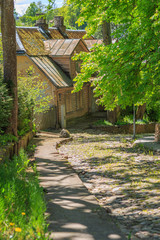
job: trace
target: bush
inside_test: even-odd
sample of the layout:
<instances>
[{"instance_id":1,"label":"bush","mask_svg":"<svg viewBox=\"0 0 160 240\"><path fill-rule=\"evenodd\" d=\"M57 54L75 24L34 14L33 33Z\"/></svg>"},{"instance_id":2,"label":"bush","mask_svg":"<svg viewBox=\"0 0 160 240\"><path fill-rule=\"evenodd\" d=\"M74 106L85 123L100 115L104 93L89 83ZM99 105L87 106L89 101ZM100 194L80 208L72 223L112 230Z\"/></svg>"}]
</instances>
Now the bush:
<instances>
[{"instance_id":1,"label":"bush","mask_svg":"<svg viewBox=\"0 0 160 240\"><path fill-rule=\"evenodd\" d=\"M16 142L18 141L18 138L15 136L11 134L1 134L0 137L0 146L6 146L8 142L9 143Z\"/></svg>"},{"instance_id":2,"label":"bush","mask_svg":"<svg viewBox=\"0 0 160 240\"><path fill-rule=\"evenodd\" d=\"M158 102L156 98L155 101L154 101L147 105L147 114L150 121L155 122L160 122L160 103L159 99Z\"/></svg>"},{"instance_id":3,"label":"bush","mask_svg":"<svg viewBox=\"0 0 160 240\"><path fill-rule=\"evenodd\" d=\"M7 87L6 86L3 82L1 68L0 71L0 132L5 131L9 124L9 119L11 115L12 103L12 98L9 96Z\"/></svg>"},{"instance_id":4,"label":"bush","mask_svg":"<svg viewBox=\"0 0 160 240\"><path fill-rule=\"evenodd\" d=\"M18 75L18 135L22 136L23 135L29 131L33 129L33 125L34 115L37 113L45 112L49 110L50 108L50 102L52 98L49 94L48 96L46 92L47 88L47 85L45 81L40 81L39 76L35 75L33 67L31 66L26 72L25 74Z\"/></svg>"}]
</instances>

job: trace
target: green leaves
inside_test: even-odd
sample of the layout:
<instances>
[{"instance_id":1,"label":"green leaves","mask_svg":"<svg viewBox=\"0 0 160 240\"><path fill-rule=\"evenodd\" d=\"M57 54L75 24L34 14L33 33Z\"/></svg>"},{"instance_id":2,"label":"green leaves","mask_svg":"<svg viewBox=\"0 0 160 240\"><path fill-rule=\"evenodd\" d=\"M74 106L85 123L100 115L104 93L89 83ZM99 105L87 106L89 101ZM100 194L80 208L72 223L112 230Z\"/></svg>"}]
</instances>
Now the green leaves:
<instances>
[{"instance_id":1,"label":"green leaves","mask_svg":"<svg viewBox=\"0 0 160 240\"><path fill-rule=\"evenodd\" d=\"M51 107L51 103L52 97L49 93L49 87L45 81L40 81L39 77L34 71L33 66L29 66L31 67L26 71L26 74L22 75L19 74L18 79L18 101L19 105L18 112L19 125L18 123L19 134L22 135L31 130L32 128L33 119L36 113L40 113L48 111Z\"/></svg>"},{"instance_id":2,"label":"green leaves","mask_svg":"<svg viewBox=\"0 0 160 240\"><path fill-rule=\"evenodd\" d=\"M100 1L93 0L92 5L89 0L82 3L81 16L85 22L86 20L88 25L87 27L88 35L93 34L100 23L105 20L116 24L116 28L112 31L112 37L118 41L108 46L101 45L97 45L93 48L93 52L80 54L79 58L83 61L81 73L76 78L75 91L79 90L82 86L84 82L90 82L94 88L95 96L99 98L99 102L109 110L113 109L117 104L123 108L129 105L149 102L154 94L158 94L160 81L160 62L159 58L160 48L160 33L158 29L160 22L160 4L158 0L154 1L146 0L130 0L120 1L116 0ZM70 2L78 2L78 0L70 0ZM96 72L98 78L93 78Z\"/></svg>"},{"instance_id":3,"label":"green leaves","mask_svg":"<svg viewBox=\"0 0 160 240\"><path fill-rule=\"evenodd\" d=\"M11 111L13 103L13 101L11 97L9 95L8 88L7 90L6 84L3 83L2 75L1 70L0 68L0 133L3 130L5 130L9 124L9 118L11 115Z\"/></svg>"}]
</instances>

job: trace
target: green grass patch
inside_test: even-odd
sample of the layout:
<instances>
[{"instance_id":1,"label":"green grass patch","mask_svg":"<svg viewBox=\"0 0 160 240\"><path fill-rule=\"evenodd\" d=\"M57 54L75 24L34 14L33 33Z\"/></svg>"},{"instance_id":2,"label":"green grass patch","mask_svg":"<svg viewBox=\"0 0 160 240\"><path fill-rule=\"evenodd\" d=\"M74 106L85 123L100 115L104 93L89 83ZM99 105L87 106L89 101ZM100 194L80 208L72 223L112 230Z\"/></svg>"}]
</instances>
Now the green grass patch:
<instances>
[{"instance_id":1,"label":"green grass patch","mask_svg":"<svg viewBox=\"0 0 160 240\"><path fill-rule=\"evenodd\" d=\"M112 126L114 125L110 122L106 120L99 120L95 122L94 125L97 126Z\"/></svg>"},{"instance_id":2,"label":"green grass patch","mask_svg":"<svg viewBox=\"0 0 160 240\"><path fill-rule=\"evenodd\" d=\"M119 125L118 126L129 124L133 124L133 116L131 115L127 116L126 116L118 120L114 125ZM113 126L113 124L110 122L106 120L99 120L95 122L94 125L97 126ZM146 119L142 119L144 120L138 120L137 119L136 124L146 124L150 122Z\"/></svg>"},{"instance_id":3,"label":"green grass patch","mask_svg":"<svg viewBox=\"0 0 160 240\"><path fill-rule=\"evenodd\" d=\"M1 190L0 199L0 239L6 240L9 239L23 239L27 240L36 239L47 239L45 235L47 231L47 226L44 215L46 208L43 195L43 189L39 186L39 182L37 174L34 165L33 169L28 170L28 165L29 161L26 153L21 149L19 156L14 156L13 160L9 160L0 166L0 192Z\"/></svg>"},{"instance_id":4,"label":"green grass patch","mask_svg":"<svg viewBox=\"0 0 160 240\"><path fill-rule=\"evenodd\" d=\"M126 116L123 118L119 120L114 124L116 125L120 125L133 124L133 115L129 115L127 116ZM142 119L144 120L138 120L137 119L136 124L146 124L150 122L148 121L147 118Z\"/></svg>"}]
</instances>

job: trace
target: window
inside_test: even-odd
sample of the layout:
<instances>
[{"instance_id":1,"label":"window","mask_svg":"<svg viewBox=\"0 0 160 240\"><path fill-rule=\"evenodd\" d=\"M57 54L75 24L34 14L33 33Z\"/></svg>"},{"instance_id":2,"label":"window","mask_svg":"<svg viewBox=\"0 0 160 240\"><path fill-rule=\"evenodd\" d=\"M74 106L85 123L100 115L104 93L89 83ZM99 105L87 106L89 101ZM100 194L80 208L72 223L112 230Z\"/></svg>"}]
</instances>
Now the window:
<instances>
[{"instance_id":1,"label":"window","mask_svg":"<svg viewBox=\"0 0 160 240\"><path fill-rule=\"evenodd\" d=\"M76 61L76 72L79 73L81 72L81 65L82 61L78 60L80 61Z\"/></svg>"}]
</instances>

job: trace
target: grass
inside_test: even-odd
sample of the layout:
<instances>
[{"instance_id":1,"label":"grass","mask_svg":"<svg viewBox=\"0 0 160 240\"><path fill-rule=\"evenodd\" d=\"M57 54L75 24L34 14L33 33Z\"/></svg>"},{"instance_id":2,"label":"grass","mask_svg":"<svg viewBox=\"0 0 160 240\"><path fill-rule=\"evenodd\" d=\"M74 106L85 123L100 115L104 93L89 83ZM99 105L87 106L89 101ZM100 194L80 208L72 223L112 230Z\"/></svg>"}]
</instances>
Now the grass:
<instances>
[{"instance_id":1,"label":"grass","mask_svg":"<svg viewBox=\"0 0 160 240\"><path fill-rule=\"evenodd\" d=\"M99 120L95 122L94 125L97 126L101 125L108 126L112 126L114 125L110 122L106 120Z\"/></svg>"},{"instance_id":2,"label":"grass","mask_svg":"<svg viewBox=\"0 0 160 240\"><path fill-rule=\"evenodd\" d=\"M0 192L1 190L0 199L0 239L6 240L9 239L24 240L41 239L47 239L45 235L47 231L47 227L44 215L46 208L43 196L43 189L39 185L37 173L35 167L33 167L34 170L29 169L28 165L29 161L26 153L21 149L19 156L14 156L13 160L9 160L0 166Z\"/></svg>"},{"instance_id":3,"label":"grass","mask_svg":"<svg viewBox=\"0 0 160 240\"><path fill-rule=\"evenodd\" d=\"M129 124L133 124L133 116L131 115L127 116L125 116L125 117L117 121L114 125L119 125L117 126ZM113 126L113 124L110 122L106 120L99 120L95 122L94 125L97 126ZM138 120L137 119L136 124L146 124L150 122L146 119L142 119L144 120Z\"/></svg>"}]
</instances>

